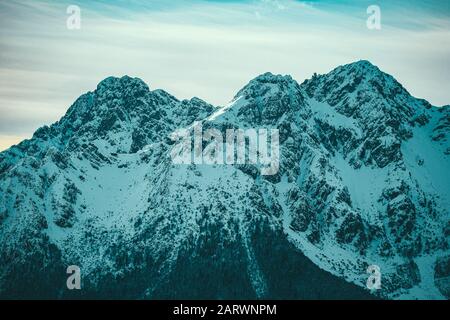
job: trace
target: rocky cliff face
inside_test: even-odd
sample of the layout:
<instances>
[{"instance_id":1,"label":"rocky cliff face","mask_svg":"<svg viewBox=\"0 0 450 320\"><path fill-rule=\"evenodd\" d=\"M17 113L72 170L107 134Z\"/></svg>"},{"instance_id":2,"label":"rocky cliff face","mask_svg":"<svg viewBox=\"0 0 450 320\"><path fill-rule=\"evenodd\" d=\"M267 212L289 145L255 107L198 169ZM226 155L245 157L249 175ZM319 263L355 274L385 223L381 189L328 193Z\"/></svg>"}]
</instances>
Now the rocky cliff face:
<instances>
[{"instance_id":1,"label":"rocky cliff face","mask_svg":"<svg viewBox=\"0 0 450 320\"><path fill-rule=\"evenodd\" d=\"M151 91L141 80L127 77L104 79L95 90L80 97L58 123L37 130L32 138L0 154L0 297L92 298L372 298L449 298L449 290L450 180L449 106L438 108L412 96L393 78L365 60L340 67L325 75L315 75L300 85L290 77L266 73L249 82L226 107L215 107L197 98L181 101L161 90ZM191 126L194 120L223 131L228 128L278 129L280 134L280 168L275 176L262 176L257 165L182 165L173 163L169 154L175 146L169 136L175 130ZM82 290L70 291L65 287L66 269L70 265L81 266ZM370 293L366 288L368 265L378 265L381 270L381 289Z\"/></svg>"}]
</instances>

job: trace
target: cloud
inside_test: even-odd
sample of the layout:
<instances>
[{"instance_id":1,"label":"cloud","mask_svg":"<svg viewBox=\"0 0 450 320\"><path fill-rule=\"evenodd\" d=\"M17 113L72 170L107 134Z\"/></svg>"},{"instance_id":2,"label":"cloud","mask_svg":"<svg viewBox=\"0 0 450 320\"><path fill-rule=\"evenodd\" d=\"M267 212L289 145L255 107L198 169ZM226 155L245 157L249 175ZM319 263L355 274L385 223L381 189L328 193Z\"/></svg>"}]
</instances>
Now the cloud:
<instances>
[{"instance_id":1,"label":"cloud","mask_svg":"<svg viewBox=\"0 0 450 320\"><path fill-rule=\"evenodd\" d=\"M315 72L326 73L338 65L361 59L369 59L387 72L392 74L414 95L425 98L438 105L450 103L450 94L445 86L450 80L449 64L450 42L449 22L430 9L421 16L416 8L408 17L421 17L421 24L428 20L428 26L403 24L394 18L382 4L383 29L377 33L366 28L366 8L351 3L339 6L333 1L225 1L130 1L76 1L81 8L81 30L66 30L66 8L69 2L38 1L34 2L14 0L0 4L0 134L21 136L30 135L39 126L50 123L61 117L76 98L86 91L94 90L98 82L110 75L120 76L126 74L139 77L148 83L151 89L162 88L180 98L190 98L194 95L215 104L225 104L253 77L267 71L291 75L300 82Z\"/></svg>"}]
</instances>

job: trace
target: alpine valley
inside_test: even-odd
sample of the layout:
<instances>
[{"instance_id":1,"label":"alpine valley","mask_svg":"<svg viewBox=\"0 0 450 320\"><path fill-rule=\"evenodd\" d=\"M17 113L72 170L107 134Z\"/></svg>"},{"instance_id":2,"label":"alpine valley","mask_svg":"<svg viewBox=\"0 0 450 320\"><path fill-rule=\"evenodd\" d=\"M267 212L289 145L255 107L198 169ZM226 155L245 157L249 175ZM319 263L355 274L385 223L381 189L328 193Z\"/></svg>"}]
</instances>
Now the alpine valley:
<instances>
[{"instance_id":1,"label":"alpine valley","mask_svg":"<svg viewBox=\"0 0 450 320\"><path fill-rule=\"evenodd\" d=\"M37 130L31 139L0 153L0 298L92 299L450 299L450 106L437 107L412 96L395 79L365 60L338 67L326 75L316 75L300 84L290 77L266 73L250 81L226 107L216 107L197 98L181 101L163 90L152 90L140 79L128 77L104 79L95 90L79 97L60 121ZM189 127L198 120L204 128L279 129L280 165L277 175L262 176L257 165L174 165L170 155L175 144L169 135L177 129ZM72 264L81 268L81 290L68 290L66 269ZM369 291L366 286L369 265L378 265L381 272L381 289Z\"/></svg>"}]
</instances>

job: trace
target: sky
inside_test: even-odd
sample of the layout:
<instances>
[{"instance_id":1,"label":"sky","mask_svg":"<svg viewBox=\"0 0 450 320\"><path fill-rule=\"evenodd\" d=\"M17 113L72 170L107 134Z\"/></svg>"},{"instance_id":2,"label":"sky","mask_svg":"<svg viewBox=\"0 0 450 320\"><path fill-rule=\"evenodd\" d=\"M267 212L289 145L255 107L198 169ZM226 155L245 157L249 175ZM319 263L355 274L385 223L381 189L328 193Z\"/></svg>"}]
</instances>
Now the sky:
<instances>
[{"instance_id":1,"label":"sky","mask_svg":"<svg viewBox=\"0 0 450 320\"><path fill-rule=\"evenodd\" d=\"M424 1L369 0L349 1L316 0L312 1L276 0L221 1L149 0L88 0L53 1L49 0L0 0L0 151L31 136L37 128L53 123L62 117L75 99L85 92L94 90L99 82L106 77L127 75L142 78L152 89L163 89L180 99L188 99L195 96L215 105L225 105L249 81L258 75L269 71L276 74L289 74L300 83L316 72L320 74L326 73L338 66L359 60L368 60L396 78L414 96L426 99L435 106L450 104L450 0ZM381 13L381 30L374 30L367 28L367 7L377 4ZM80 29L67 28L67 9L71 4L80 7Z\"/></svg>"}]
</instances>

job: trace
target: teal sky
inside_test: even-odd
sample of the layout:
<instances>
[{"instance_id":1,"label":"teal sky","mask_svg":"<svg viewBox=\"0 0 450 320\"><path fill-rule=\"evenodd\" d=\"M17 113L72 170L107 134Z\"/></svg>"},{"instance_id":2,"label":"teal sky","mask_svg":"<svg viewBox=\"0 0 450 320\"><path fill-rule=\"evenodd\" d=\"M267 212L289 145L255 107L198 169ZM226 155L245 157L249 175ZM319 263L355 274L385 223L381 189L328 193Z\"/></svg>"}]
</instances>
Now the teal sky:
<instances>
[{"instance_id":1,"label":"teal sky","mask_svg":"<svg viewBox=\"0 0 450 320\"><path fill-rule=\"evenodd\" d=\"M208 0L189 1L183 0L49 1L8 0L0 2L0 119L0 150L29 136L39 127L57 121L77 97L83 93L94 89L99 81L110 75L119 76L126 74L140 77L153 89L162 88L181 99L197 96L209 102L220 105L227 103L241 87L254 77L267 71L292 75L299 83L314 73L325 73L339 65L362 59L369 60L395 77L415 96L426 99L435 105L450 104L450 0L430 1L336 1L250 0L246 1ZM81 30L66 29L66 7L73 4L81 8ZM381 30L369 30L366 26L368 5L378 5L381 10Z\"/></svg>"}]
</instances>

